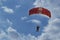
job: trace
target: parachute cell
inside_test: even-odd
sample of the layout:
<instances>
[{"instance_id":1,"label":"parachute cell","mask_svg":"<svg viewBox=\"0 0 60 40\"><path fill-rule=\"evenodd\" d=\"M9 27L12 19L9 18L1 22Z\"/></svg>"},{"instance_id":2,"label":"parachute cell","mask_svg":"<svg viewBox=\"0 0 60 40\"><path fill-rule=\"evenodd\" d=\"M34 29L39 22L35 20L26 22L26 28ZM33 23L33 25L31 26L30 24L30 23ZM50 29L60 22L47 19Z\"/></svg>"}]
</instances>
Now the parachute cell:
<instances>
[{"instance_id":1,"label":"parachute cell","mask_svg":"<svg viewBox=\"0 0 60 40\"><path fill-rule=\"evenodd\" d=\"M40 7L36 7L38 8L33 8L30 10L29 11L29 15L36 14L43 14L49 17L51 17L51 12L47 9Z\"/></svg>"}]
</instances>

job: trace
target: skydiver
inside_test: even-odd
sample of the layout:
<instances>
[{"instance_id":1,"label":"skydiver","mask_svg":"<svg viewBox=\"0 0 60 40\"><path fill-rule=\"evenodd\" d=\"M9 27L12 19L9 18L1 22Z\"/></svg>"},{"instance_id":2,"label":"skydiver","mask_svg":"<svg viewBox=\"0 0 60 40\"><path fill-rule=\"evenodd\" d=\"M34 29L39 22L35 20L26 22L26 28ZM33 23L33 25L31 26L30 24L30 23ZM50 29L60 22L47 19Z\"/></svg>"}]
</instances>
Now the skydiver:
<instances>
[{"instance_id":1,"label":"skydiver","mask_svg":"<svg viewBox=\"0 0 60 40\"><path fill-rule=\"evenodd\" d=\"M39 32L40 27L38 25L36 28L37 33L38 32Z\"/></svg>"}]
</instances>

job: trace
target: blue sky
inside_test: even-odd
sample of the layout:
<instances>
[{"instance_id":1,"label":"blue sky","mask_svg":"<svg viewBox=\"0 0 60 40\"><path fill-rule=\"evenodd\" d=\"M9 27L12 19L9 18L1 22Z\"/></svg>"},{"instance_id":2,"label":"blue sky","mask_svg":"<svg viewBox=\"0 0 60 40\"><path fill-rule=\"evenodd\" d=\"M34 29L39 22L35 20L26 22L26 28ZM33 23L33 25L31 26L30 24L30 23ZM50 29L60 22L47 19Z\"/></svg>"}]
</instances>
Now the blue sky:
<instances>
[{"instance_id":1,"label":"blue sky","mask_svg":"<svg viewBox=\"0 0 60 40\"><path fill-rule=\"evenodd\" d=\"M59 36L60 32L59 29L60 23L59 19L60 21L60 10L59 12L60 8L60 4L59 0L55 1L57 0L25 0L27 1L23 0L0 0L0 36L1 34L0 38L1 40L5 40L3 39L8 40L21 40L19 39L24 40L38 40L36 39L41 40L48 40L48 39L52 40L56 40L60 39L58 38L60 35ZM35 7L42 7L46 8L51 11L51 13L52 17L50 18L47 17L47 16L39 14L35 15L33 15L29 16L29 11L32 7L33 9ZM38 32L36 32L36 26L39 25L40 27L40 31ZM56 33L57 33L56 35L52 35ZM57 37L53 37L56 36L57 35ZM49 38L46 37L50 36L49 37ZM12 37L13 34L13 39ZM6 39L4 38L8 38ZM14 39L15 38L17 39ZM57 39L54 39L55 38Z\"/></svg>"}]
</instances>

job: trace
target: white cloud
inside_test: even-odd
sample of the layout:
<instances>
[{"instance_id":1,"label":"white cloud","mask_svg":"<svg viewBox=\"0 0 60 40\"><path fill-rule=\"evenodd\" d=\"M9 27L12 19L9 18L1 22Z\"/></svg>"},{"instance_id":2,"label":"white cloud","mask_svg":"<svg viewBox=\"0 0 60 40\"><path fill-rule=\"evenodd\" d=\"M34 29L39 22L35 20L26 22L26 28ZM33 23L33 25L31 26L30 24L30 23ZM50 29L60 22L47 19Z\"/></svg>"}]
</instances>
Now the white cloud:
<instances>
[{"instance_id":1,"label":"white cloud","mask_svg":"<svg viewBox=\"0 0 60 40\"><path fill-rule=\"evenodd\" d=\"M12 22L8 19L0 18L0 40L18 40L19 39L20 40L19 36L18 38L19 34L16 30L9 26L12 26Z\"/></svg>"},{"instance_id":2,"label":"white cloud","mask_svg":"<svg viewBox=\"0 0 60 40\"><path fill-rule=\"evenodd\" d=\"M22 6L20 5L16 5L16 8L20 8Z\"/></svg>"},{"instance_id":3,"label":"white cloud","mask_svg":"<svg viewBox=\"0 0 60 40\"><path fill-rule=\"evenodd\" d=\"M10 25L11 26L13 24L8 18L7 21Z\"/></svg>"},{"instance_id":4,"label":"white cloud","mask_svg":"<svg viewBox=\"0 0 60 40\"><path fill-rule=\"evenodd\" d=\"M12 32L12 31L16 32L16 30L11 27L10 26L7 30L8 32Z\"/></svg>"},{"instance_id":5,"label":"white cloud","mask_svg":"<svg viewBox=\"0 0 60 40\"><path fill-rule=\"evenodd\" d=\"M40 24L41 23L40 20L34 19L26 21L28 22L32 22L33 23Z\"/></svg>"},{"instance_id":6,"label":"white cloud","mask_svg":"<svg viewBox=\"0 0 60 40\"><path fill-rule=\"evenodd\" d=\"M0 39L4 37L5 35L6 37L6 33L2 30L0 30Z\"/></svg>"},{"instance_id":7,"label":"white cloud","mask_svg":"<svg viewBox=\"0 0 60 40\"><path fill-rule=\"evenodd\" d=\"M60 19L57 18L57 19L55 19L51 23L49 23L49 25L45 27L42 34L37 37L33 36L31 34L26 35L18 33L15 29L13 29L12 27L10 27L7 29L7 31L6 31L7 33L5 33L4 31L3 32L1 32L2 34L0 34L2 37L1 39L3 39L3 37L7 37L8 39L10 39L10 40L60 40L60 26L57 25L60 25L60 21L59 21ZM50 22L50 21L49 21ZM54 25L53 25L54 24ZM56 25L55 25L56 24Z\"/></svg>"},{"instance_id":8,"label":"white cloud","mask_svg":"<svg viewBox=\"0 0 60 40\"><path fill-rule=\"evenodd\" d=\"M60 25L60 21L59 22L56 20L60 20L58 19L54 19L54 21L50 23L49 24L46 28L45 26L44 33L43 32L41 36L39 36L39 40L41 39L42 40L60 40L59 36L60 38L60 26L57 25ZM54 25L53 26L53 24L54 24Z\"/></svg>"},{"instance_id":9,"label":"white cloud","mask_svg":"<svg viewBox=\"0 0 60 40\"><path fill-rule=\"evenodd\" d=\"M1 29L4 30L6 29L10 26L12 26L12 22L8 19L0 18L0 31Z\"/></svg>"},{"instance_id":10,"label":"white cloud","mask_svg":"<svg viewBox=\"0 0 60 40\"><path fill-rule=\"evenodd\" d=\"M20 18L22 19L20 20L24 20L29 19L25 16Z\"/></svg>"},{"instance_id":11,"label":"white cloud","mask_svg":"<svg viewBox=\"0 0 60 40\"><path fill-rule=\"evenodd\" d=\"M17 31L14 31L14 29L10 27L7 29L8 30L4 32L4 30L2 31L1 29L0 35L0 39L3 40L20 40L19 35Z\"/></svg>"},{"instance_id":12,"label":"white cloud","mask_svg":"<svg viewBox=\"0 0 60 40\"><path fill-rule=\"evenodd\" d=\"M41 7L41 3L40 2L42 1L39 0L37 0L32 4L37 6L34 7Z\"/></svg>"},{"instance_id":13,"label":"white cloud","mask_svg":"<svg viewBox=\"0 0 60 40\"><path fill-rule=\"evenodd\" d=\"M10 13L14 13L14 10L5 6L3 6L2 9L6 12L12 14Z\"/></svg>"},{"instance_id":14,"label":"white cloud","mask_svg":"<svg viewBox=\"0 0 60 40\"><path fill-rule=\"evenodd\" d=\"M9 34L7 34L10 39L13 40L20 40L20 35L16 30L11 27L10 27L7 29L7 33Z\"/></svg>"},{"instance_id":15,"label":"white cloud","mask_svg":"<svg viewBox=\"0 0 60 40\"><path fill-rule=\"evenodd\" d=\"M16 31L13 30L16 30L11 27L9 27L6 32L2 31L4 32L1 32L0 36L1 38L0 39L3 40L3 39L10 40L37 40L37 38L36 37L31 35L32 34L25 35L21 34ZM7 31L11 29L12 29L11 31Z\"/></svg>"}]
</instances>

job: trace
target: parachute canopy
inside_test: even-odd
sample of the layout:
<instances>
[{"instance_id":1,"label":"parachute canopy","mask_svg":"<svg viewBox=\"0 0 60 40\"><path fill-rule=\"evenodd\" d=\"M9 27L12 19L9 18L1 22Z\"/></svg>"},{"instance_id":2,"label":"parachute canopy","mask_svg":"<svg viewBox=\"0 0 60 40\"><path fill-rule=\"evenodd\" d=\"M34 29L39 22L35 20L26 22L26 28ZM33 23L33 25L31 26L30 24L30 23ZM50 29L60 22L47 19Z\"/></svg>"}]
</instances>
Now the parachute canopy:
<instances>
[{"instance_id":1,"label":"parachute canopy","mask_svg":"<svg viewBox=\"0 0 60 40\"><path fill-rule=\"evenodd\" d=\"M36 14L43 14L49 17L50 19L51 17L51 12L47 9L40 7L36 7L38 8L33 8L29 10L29 15Z\"/></svg>"}]
</instances>

